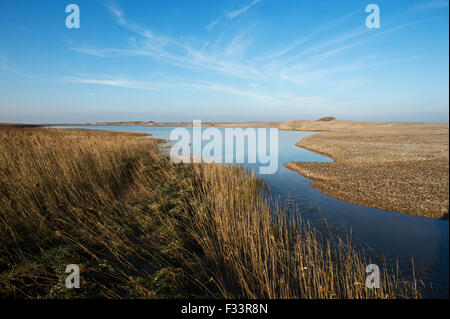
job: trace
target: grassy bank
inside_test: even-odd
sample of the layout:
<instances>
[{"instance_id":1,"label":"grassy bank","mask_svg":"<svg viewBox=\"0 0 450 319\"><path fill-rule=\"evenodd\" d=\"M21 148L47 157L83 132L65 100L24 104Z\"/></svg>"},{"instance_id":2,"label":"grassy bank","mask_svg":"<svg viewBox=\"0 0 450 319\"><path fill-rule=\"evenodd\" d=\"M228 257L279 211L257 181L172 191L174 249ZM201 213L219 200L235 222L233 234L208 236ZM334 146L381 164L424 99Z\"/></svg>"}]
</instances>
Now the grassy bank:
<instances>
[{"instance_id":1,"label":"grassy bank","mask_svg":"<svg viewBox=\"0 0 450 319\"><path fill-rule=\"evenodd\" d=\"M376 298L419 297L417 282L403 280L400 275L388 275L387 268L380 265L382 272L380 289L365 288L365 266L370 263L352 248L348 240L323 239L312 229L288 213L276 210L264 198L262 181L239 168L200 164L196 165L172 164L168 158L158 154L158 142L135 134L69 130L0 128L0 296L24 298L216 298ZM65 289L66 264L80 264L82 282L80 289Z\"/></svg>"}]
</instances>

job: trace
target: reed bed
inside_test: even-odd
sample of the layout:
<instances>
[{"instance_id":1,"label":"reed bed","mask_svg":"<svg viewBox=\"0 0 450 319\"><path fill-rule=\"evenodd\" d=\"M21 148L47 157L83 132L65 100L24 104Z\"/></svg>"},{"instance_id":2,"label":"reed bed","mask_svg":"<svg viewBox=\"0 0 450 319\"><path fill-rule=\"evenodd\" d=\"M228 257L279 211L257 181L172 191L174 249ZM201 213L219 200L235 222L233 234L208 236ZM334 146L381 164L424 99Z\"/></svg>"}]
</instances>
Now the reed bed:
<instances>
[{"instance_id":1,"label":"reed bed","mask_svg":"<svg viewBox=\"0 0 450 319\"><path fill-rule=\"evenodd\" d=\"M413 273L407 281L394 266L381 265L381 282L379 290L365 287L365 266L371 263L352 244L349 238L342 239L332 233L320 234L290 212L280 209L266 198L263 182L251 173L237 167L208 164L174 164L159 152L160 141L145 138L139 134L33 128L0 128L0 296L6 298L419 298L419 283ZM80 264L82 281L80 289L66 289L64 285L66 275L64 271L67 264Z\"/></svg>"},{"instance_id":2,"label":"reed bed","mask_svg":"<svg viewBox=\"0 0 450 319\"><path fill-rule=\"evenodd\" d=\"M242 296L248 298L353 298L391 298L420 297L417 287L423 285L416 280L406 281L400 274L397 266L380 265L381 279L379 290L366 288L366 266L372 263L352 245L350 235L342 239L331 230L326 231L326 235L319 233L293 213L282 210L261 195L261 183L255 176L236 167L225 168L213 165L205 166L195 166L198 187L202 191L194 193L194 205L202 208L202 213L198 213L193 216L195 221L185 227L191 227L191 231L202 247L208 260L214 261L215 279L226 297Z\"/></svg>"}]
</instances>

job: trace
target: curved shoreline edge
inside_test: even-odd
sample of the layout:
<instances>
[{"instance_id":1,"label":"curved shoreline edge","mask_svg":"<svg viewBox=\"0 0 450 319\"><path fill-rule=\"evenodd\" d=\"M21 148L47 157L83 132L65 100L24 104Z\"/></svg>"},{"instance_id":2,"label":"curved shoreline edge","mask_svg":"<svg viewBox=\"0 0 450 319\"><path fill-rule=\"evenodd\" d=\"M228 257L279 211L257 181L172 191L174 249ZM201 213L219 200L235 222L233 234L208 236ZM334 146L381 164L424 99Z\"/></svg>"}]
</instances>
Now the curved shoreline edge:
<instances>
[{"instance_id":1,"label":"curved shoreline edge","mask_svg":"<svg viewBox=\"0 0 450 319\"><path fill-rule=\"evenodd\" d=\"M331 158L334 162L290 162L283 165L289 168L314 181L310 184L325 194L354 204L418 216L448 220L449 169L448 144L448 125L436 124L423 124L421 125L399 125L382 127L380 126L345 129L311 135L299 141L296 145L308 150Z\"/></svg>"}]
</instances>

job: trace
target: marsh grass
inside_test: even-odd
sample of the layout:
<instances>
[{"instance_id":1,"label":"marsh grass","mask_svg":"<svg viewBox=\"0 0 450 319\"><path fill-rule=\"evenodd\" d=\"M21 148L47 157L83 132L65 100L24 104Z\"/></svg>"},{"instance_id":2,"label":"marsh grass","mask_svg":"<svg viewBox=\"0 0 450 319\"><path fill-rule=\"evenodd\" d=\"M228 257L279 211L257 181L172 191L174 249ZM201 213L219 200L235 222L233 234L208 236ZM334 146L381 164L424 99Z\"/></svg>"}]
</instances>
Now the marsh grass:
<instances>
[{"instance_id":1,"label":"marsh grass","mask_svg":"<svg viewBox=\"0 0 450 319\"><path fill-rule=\"evenodd\" d=\"M370 262L352 246L350 239L342 239L332 234L320 235L306 223L268 201L262 181L251 173L234 166L174 164L158 152L160 142L137 134L94 131L15 128L0 128L0 296L18 298L350 298L420 298L417 280L408 281L388 265L381 265L381 289L365 288L365 268ZM65 289L66 264L79 264L81 269L82 289Z\"/></svg>"}]
</instances>

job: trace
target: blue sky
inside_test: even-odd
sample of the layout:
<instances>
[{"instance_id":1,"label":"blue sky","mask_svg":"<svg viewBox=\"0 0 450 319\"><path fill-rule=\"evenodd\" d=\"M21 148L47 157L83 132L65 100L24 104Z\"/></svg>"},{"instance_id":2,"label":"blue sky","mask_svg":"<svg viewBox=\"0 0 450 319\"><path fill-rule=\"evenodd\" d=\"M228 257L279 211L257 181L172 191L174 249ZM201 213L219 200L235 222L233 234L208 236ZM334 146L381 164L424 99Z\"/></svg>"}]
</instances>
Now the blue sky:
<instances>
[{"instance_id":1,"label":"blue sky","mask_svg":"<svg viewBox=\"0 0 450 319\"><path fill-rule=\"evenodd\" d=\"M412 1L351 1L249 0L136 1L84 0L53 1L1 0L0 8L0 122L16 122L43 123L144 120L173 121L199 119L204 121L275 120L314 119L327 115L354 120L392 120L448 122L449 86L448 0ZM81 29L67 29L65 7L71 3L79 4L81 16ZM365 24L366 16L365 7L373 2L380 7L381 25L380 29L368 29Z\"/></svg>"}]
</instances>

